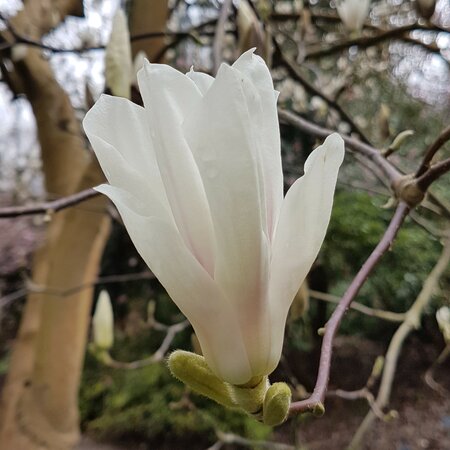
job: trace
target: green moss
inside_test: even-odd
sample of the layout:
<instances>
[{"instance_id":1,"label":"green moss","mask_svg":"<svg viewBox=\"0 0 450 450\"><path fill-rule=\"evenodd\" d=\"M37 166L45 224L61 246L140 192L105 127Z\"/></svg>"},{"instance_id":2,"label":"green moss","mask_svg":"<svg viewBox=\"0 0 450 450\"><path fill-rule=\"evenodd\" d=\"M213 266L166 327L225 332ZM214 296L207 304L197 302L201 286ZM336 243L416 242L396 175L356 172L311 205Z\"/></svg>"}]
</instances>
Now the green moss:
<instances>
[{"instance_id":1,"label":"green moss","mask_svg":"<svg viewBox=\"0 0 450 450\"><path fill-rule=\"evenodd\" d=\"M207 445L215 441L215 430L238 433L251 439L262 439L267 437L271 429L257 422L252 418L234 410L226 409L194 394L187 395L184 386L170 375L164 363L151 365L137 370L120 370L103 367L88 355L80 395L82 425L88 432L100 438L115 439L144 439L150 441L166 439L200 443Z\"/></svg>"}]
</instances>

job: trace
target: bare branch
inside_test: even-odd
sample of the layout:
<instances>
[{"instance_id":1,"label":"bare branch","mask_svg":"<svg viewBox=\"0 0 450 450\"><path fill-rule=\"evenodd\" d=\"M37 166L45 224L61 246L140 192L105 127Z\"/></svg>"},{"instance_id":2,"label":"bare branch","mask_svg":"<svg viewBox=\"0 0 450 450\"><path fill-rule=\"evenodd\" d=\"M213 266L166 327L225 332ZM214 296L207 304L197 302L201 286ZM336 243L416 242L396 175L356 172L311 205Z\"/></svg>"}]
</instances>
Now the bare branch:
<instances>
[{"instance_id":1,"label":"bare branch","mask_svg":"<svg viewBox=\"0 0 450 450\"><path fill-rule=\"evenodd\" d=\"M362 313L368 316L375 317L385 320L393 322L402 322L405 318L405 313L398 313L372 308L360 303L356 302L352 302L350 308L354 310ZM310 297L319 300L335 304L337 304L340 302L340 298L336 296L321 292L313 290L308 290Z\"/></svg>"},{"instance_id":2,"label":"bare branch","mask_svg":"<svg viewBox=\"0 0 450 450\"><path fill-rule=\"evenodd\" d=\"M429 303L438 286L439 280L449 266L450 260L450 240L447 240L441 255L437 263L426 280L421 291L413 304L407 312L405 321L399 326L392 339L386 354L385 365L379 390L376 401L377 408L383 409L389 402L390 396L399 356L404 342L407 336L415 329L419 328L422 314L425 308ZM365 434L371 426L376 417L373 411L369 411L354 436L350 444L349 449L356 450L361 447Z\"/></svg>"},{"instance_id":3,"label":"bare branch","mask_svg":"<svg viewBox=\"0 0 450 450\"><path fill-rule=\"evenodd\" d=\"M395 28L387 29L380 29L376 27L369 27L372 29L376 30L377 34L362 36L350 39L342 40L325 47L321 46L320 47L306 52L305 59L315 59L333 54L347 49L352 46L356 46L360 48L366 48L380 44L392 39L399 39L406 43L423 47L427 51L440 55L445 62L449 64L448 60L442 56L440 49L437 45L428 44L411 37L406 33L419 29L424 28L416 23L410 24ZM436 31L427 29L426 31Z\"/></svg>"},{"instance_id":4,"label":"bare branch","mask_svg":"<svg viewBox=\"0 0 450 450\"><path fill-rule=\"evenodd\" d=\"M368 144L354 138L341 134L348 148L358 153L363 155L375 163L383 172L392 186L399 181L402 175L389 161L384 158L380 151ZM283 109L278 109L279 118L309 134L322 138L326 138L327 136L335 131L317 125L293 113Z\"/></svg>"},{"instance_id":5,"label":"bare branch","mask_svg":"<svg viewBox=\"0 0 450 450\"><path fill-rule=\"evenodd\" d=\"M323 93L303 76L295 62L285 55L275 38L274 37L273 42L281 61L281 65L285 67L293 79L298 81L305 89L305 90L311 94L319 97L322 99L342 117L342 119L348 123L353 131L359 134L361 138L365 143L370 144L370 142L365 134L344 109L333 99Z\"/></svg>"},{"instance_id":6,"label":"bare branch","mask_svg":"<svg viewBox=\"0 0 450 450\"><path fill-rule=\"evenodd\" d=\"M21 34L0 14L0 20L4 21L10 34L14 38L9 42L0 43L0 50L5 50L11 48L15 45L20 44L41 49L53 53L73 53L77 54L84 53L91 51L105 50L105 45L94 46L90 47L68 48L64 48L48 45L36 40L31 39ZM211 19L200 24L185 31L181 31L173 32L168 30L159 32L151 32L135 35L130 37L130 41L133 42L142 40L159 38L164 37L173 37L176 44L187 37L197 42L198 42L198 37L195 33L210 25L214 25L217 21L216 19Z\"/></svg>"},{"instance_id":7,"label":"bare branch","mask_svg":"<svg viewBox=\"0 0 450 450\"><path fill-rule=\"evenodd\" d=\"M385 233L378 244L351 283L325 327L325 331L322 344L319 368L316 384L312 395L307 399L292 403L290 410L291 414L309 411L316 413L323 413L324 409L323 405L328 385L334 337L345 314L352 302L367 279L383 255L390 249L397 234L410 209L406 203L400 202L390 223Z\"/></svg>"},{"instance_id":8,"label":"bare branch","mask_svg":"<svg viewBox=\"0 0 450 450\"><path fill-rule=\"evenodd\" d=\"M234 444L245 447L265 449L272 450L295 450L296 447L287 444L262 440L253 440L247 439L241 436L231 433L225 433L220 431L216 431L218 441L211 447L207 450L217 450L221 448L225 445L230 445Z\"/></svg>"},{"instance_id":9,"label":"bare branch","mask_svg":"<svg viewBox=\"0 0 450 450\"><path fill-rule=\"evenodd\" d=\"M26 296L29 292L40 293L51 296L66 297L72 295L96 285L102 285L134 281L151 280L155 279L154 273L148 271L137 273L111 275L100 277L93 281L84 283L80 285L74 286L64 289L60 289L47 286L37 285L30 281L27 282L25 287L6 295L0 298L0 310L12 302Z\"/></svg>"},{"instance_id":10,"label":"bare branch","mask_svg":"<svg viewBox=\"0 0 450 450\"><path fill-rule=\"evenodd\" d=\"M124 362L113 359L108 352L104 352L100 353L100 360L105 364L110 367L117 369L135 370L159 362L163 360L175 336L189 326L191 324L186 320L173 325L167 326L166 331L166 336L158 349L150 356L140 360L129 362Z\"/></svg>"},{"instance_id":11,"label":"bare branch","mask_svg":"<svg viewBox=\"0 0 450 450\"><path fill-rule=\"evenodd\" d=\"M431 166L425 173L417 178L417 185L424 193L431 184L442 176L450 171L450 157L444 160Z\"/></svg>"},{"instance_id":12,"label":"bare branch","mask_svg":"<svg viewBox=\"0 0 450 450\"><path fill-rule=\"evenodd\" d=\"M439 135L426 150L424 157L419 168L416 173L416 177L418 177L425 173L429 167L432 160L434 156L444 144L450 140L450 125L449 127L444 128Z\"/></svg>"},{"instance_id":13,"label":"bare branch","mask_svg":"<svg viewBox=\"0 0 450 450\"><path fill-rule=\"evenodd\" d=\"M426 372L424 378L429 387L443 396L448 395L448 390L434 379L434 373L436 369L439 365L444 363L444 362L450 355L450 343L447 343L446 347L443 350L438 357L433 363L430 368Z\"/></svg>"},{"instance_id":14,"label":"bare branch","mask_svg":"<svg viewBox=\"0 0 450 450\"><path fill-rule=\"evenodd\" d=\"M101 195L98 192L91 188L79 192L75 194L52 201L45 202L38 205L24 206L13 206L0 208L0 218L8 218L28 215L41 214L50 214L75 205L92 198Z\"/></svg>"}]
</instances>

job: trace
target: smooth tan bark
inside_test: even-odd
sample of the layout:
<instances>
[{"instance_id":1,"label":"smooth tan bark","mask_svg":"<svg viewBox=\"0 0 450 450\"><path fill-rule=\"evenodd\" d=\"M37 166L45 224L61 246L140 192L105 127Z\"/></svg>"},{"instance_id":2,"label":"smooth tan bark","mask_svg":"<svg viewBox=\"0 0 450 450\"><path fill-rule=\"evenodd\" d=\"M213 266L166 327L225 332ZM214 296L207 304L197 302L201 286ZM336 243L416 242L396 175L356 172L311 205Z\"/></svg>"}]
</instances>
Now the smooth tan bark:
<instances>
[{"instance_id":1,"label":"smooth tan bark","mask_svg":"<svg viewBox=\"0 0 450 450\"><path fill-rule=\"evenodd\" d=\"M86 290L69 298L57 298L42 294L29 294L11 358L9 374L2 395L0 406L0 440L3 448L20 449L69 448L78 438L77 393L89 317L92 291ZM17 84L16 90L23 92L31 103L36 118L47 191L51 195L64 196L102 181L101 172L87 150L81 130L67 95L56 81L48 61L43 58L39 49L28 48L25 57L15 64L14 80ZM44 245L34 255L32 281L41 286L69 287L96 278L98 265L108 233L109 220L104 213L106 200L98 197L78 208L56 215L49 225ZM37 40L70 13L79 11L81 1L41 1L26 2L24 10L11 21L17 32Z\"/></svg>"},{"instance_id":2,"label":"smooth tan bark","mask_svg":"<svg viewBox=\"0 0 450 450\"><path fill-rule=\"evenodd\" d=\"M19 450L70 449L76 443L79 434L77 396L90 318L92 288L67 296L33 293L28 296L19 331L11 357L8 376L0 401L0 448ZM29 47L24 58L16 62L13 77L15 91L24 93L30 101L36 118L47 191L49 195L64 196L101 183L104 177L87 149L83 134L67 95L56 81L48 61L43 58L39 49ZM105 197L98 197L55 215L49 224L44 245L35 253L31 277L35 284L55 290L64 290L96 279L102 254L109 232L109 217L105 214L107 201ZM12 23L17 31L33 39L38 39L62 20L66 14L80 14L80 0L34 0L25 2L25 9L13 19ZM147 31L164 30L167 14L167 1L158 1L153 14L133 25L132 32L137 33L134 27ZM145 43L146 54L153 55L162 49L163 40L158 39ZM132 10L139 15L147 12L148 2L137 0L137 11L134 4Z\"/></svg>"},{"instance_id":3,"label":"smooth tan bark","mask_svg":"<svg viewBox=\"0 0 450 450\"><path fill-rule=\"evenodd\" d=\"M164 32L166 28L166 24L168 17L168 4L167 0L152 0L151 2L147 0L133 0L130 8L129 23L132 37L133 36L151 32ZM151 62L164 46L165 38L152 38L150 39L140 40L132 42L132 50L133 58L140 51L144 51Z\"/></svg>"}]
</instances>

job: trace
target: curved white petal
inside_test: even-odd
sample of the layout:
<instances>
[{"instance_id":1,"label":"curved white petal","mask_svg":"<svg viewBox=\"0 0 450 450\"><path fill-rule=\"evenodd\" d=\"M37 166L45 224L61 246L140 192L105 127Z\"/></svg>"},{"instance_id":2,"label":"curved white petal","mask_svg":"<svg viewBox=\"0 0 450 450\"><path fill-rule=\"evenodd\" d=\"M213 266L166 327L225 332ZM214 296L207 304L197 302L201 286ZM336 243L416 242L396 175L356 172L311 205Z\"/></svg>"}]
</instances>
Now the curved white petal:
<instances>
[{"instance_id":1,"label":"curved white petal","mask_svg":"<svg viewBox=\"0 0 450 450\"><path fill-rule=\"evenodd\" d=\"M341 137L336 133L329 136L322 145L313 151L305 163L305 174L293 184L284 199L272 249L272 255L270 271L269 294L271 311L273 338L271 346L273 350L272 361L278 361L280 355L286 316L291 303L296 293L311 267L319 251L325 236L330 217L338 171L344 156L344 143Z\"/></svg>"},{"instance_id":2,"label":"curved white petal","mask_svg":"<svg viewBox=\"0 0 450 450\"><path fill-rule=\"evenodd\" d=\"M154 150L147 123L148 119L143 108L126 99L107 95L102 95L96 103L86 115L83 121L83 127L91 143L104 172L111 184L127 189L133 189L134 195L139 196L139 190L144 197L149 190L160 202L168 207L167 197L156 160Z\"/></svg>"},{"instance_id":3,"label":"curved white petal","mask_svg":"<svg viewBox=\"0 0 450 450\"><path fill-rule=\"evenodd\" d=\"M214 281L194 257L184 243L173 223L147 214L149 210L139 214L133 206L137 206L136 200L124 191L104 184L97 189L109 196L118 209L133 242L140 254L176 304L193 325L208 364L217 376L233 384L241 384L249 381L252 375L238 319L235 312Z\"/></svg>"},{"instance_id":4,"label":"curved white petal","mask_svg":"<svg viewBox=\"0 0 450 450\"><path fill-rule=\"evenodd\" d=\"M154 143L156 156L167 195L178 229L185 242L200 263L212 274L214 270L213 232L209 208L202 182L196 163L183 135L181 126L183 121L203 97L192 80L169 66L146 63L138 74L139 85L150 124L151 135Z\"/></svg>"},{"instance_id":5,"label":"curved white petal","mask_svg":"<svg viewBox=\"0 0 450 450\"><path fill-rule=\"evenodd\" d=\"M253 371L259 372L266 362L268 347L268 312L266 294L266 286L268 275L268 256L267 241L263 231L261 211L259 178L256 163L251 121L253 120L246 105L246 95L243 89L253 87L244 83L238 71L226 65L222 65L214 82L198 106L185 121L184 130L187 141L194 155L201 173L211 211L216 245L216 265L214 277L234 306L237 313Z\"/></svg>"},{"instance_id":6,"label":"curved white petal","mask_svg":"<svg viewBox=\"0 0 450 450\"><path fill-rule=\"evenodd\" d=\"M214 81L214 77L211 76L205 73L199 72L197 72L192 69L185 75L188 77L194 82L201 93L204 96Z\"/></svg>"},{"instance_id":7,"label":"curved white petal","mask_svg":"<svg viewBox=\"0 0 450 450\"><path fill-rule=\"evenodd\" d=\"M281 161L281 152L280 135L277 108L277 101L278 93L274 91L272 78L269 70L261 57L254 54L254 48L243 54L232 66L249 79L256 89L259 95L259 101L252 101L247 99L253 121L255 139L259 145L259 153L262 169L262 174L264 193L268 238L272 239L274 227L277 221L283 198L283 177ZM251 90L245 90L248 96L252 95Z\"/></svg>"}]
</instances>

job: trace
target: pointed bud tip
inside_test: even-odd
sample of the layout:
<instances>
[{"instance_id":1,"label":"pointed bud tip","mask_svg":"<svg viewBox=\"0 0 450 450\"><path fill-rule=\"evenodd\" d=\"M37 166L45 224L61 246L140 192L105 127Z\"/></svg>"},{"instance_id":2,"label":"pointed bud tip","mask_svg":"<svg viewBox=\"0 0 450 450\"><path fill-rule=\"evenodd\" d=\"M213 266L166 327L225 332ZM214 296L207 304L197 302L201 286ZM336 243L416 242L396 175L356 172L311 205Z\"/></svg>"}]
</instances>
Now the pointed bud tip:
<instances>
[{"instance_id":1,"label":"pointed bud tip","mask_svg":"<svg viewBox=\"0 0 450 450\"><path fill-rule=\"evenodd\" d=\"M114 319L112 306L109 294L106 290L102 290L98 298L92 321L94 342L97 347L103 350L108 350L112 347L114 340Z\"/></svg>"}]
</instances>

